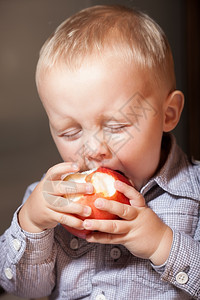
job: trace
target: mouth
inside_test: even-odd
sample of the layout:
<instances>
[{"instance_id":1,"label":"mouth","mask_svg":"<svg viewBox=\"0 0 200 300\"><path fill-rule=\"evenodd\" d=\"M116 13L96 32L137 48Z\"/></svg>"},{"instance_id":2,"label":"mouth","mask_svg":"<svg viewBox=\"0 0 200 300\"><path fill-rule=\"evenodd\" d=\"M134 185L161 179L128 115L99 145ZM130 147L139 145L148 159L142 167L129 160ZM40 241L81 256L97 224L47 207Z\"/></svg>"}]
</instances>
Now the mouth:
<instances>
[{"instance_id":1,"label":"mouth","mask_svg":"<svg viewBox=\"0 0 200 300\"><path fill-rule=\"evenodd\" d=\"M111 168L103 164L101 165L91 167L93 168L88 168L86 167L81 170L81 172L84 172L93 171L100 167L102 167L106 168L111 169ZM116 169L112 169L117 172L123 176L127 178L128 178L125 173L124 173L120 170Z\"/></svg>"},{"instance_id":2,"label":"mouth","mask_svg":"<svg viewBox=\"0 0 200 300\"><path fill-rule=\"evenodd\" d=\"M100 165L97 167L95 167L89 170L93 171L100 167L111 169L111 168L105 165ZM113 169L113 170L117 172L123 176L127 178L127 177L121 170Z\"/></svg>"},{"instance_id":3,"label":"mouth","mask_svg":"<svg viewBox=\"0 0 200 300\"><path fill-rule=\"evenodd\" d=\"M122 171L118 170L113 170L119 173L123 176L127 178L128 178Z\"/></svg>"}]
</instances>

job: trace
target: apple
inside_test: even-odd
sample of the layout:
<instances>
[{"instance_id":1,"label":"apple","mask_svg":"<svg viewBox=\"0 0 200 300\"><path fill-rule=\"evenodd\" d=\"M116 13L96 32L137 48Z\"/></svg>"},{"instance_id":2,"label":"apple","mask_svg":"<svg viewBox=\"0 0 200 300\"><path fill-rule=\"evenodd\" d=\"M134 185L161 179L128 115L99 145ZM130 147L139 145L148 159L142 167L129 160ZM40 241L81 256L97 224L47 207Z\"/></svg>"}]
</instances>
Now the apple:
<instances>
[{"instance_id":1,"label":"apple","mask_svg":"<svg viewBox=\"0 0 200 300\"><path fill-rule=\"evenodd\" d=\"M85 217L77 216L79 218L83 220L87 219L101 219L103 220L108 219L112 220L113 219L118 219L119 217L115 215L105 211L99 209L95 207L94 203L97 198L103 198L109 200L114 200L121 203L125 204L130 205L129 199L123 194L115 189L114 184L116 180L119 180L126 183L126 184L131 185L131 184L127 178L118 172L105 167L99 167L99 168L80 173L74 173L67 175L64 179L64 181L73 182L77 182L82 183L91 182L94 188L94 194L66 194L65 197L71 200L91 207L92 211L91 215L89 217ZM66 225L62 224L67 230L78 237L85 238L87 234L91 232L91 231L84 229L85 230L80 230L70 227Z\"/></svg>"}]
</instances>

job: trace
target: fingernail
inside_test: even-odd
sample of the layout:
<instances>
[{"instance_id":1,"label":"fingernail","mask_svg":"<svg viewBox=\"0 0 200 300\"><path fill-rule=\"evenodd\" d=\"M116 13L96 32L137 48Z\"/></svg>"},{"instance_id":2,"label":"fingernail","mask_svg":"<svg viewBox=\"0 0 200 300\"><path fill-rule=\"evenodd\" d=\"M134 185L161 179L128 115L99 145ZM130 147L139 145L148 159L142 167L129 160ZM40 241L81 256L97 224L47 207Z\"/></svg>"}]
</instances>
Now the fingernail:
<instances>
[{"instance_id":1,"label":"fingernail","mask_svg":"<svg viewBox=\"0 0 200 300\"><path fill-rule=\"evenodd\" d=\"M99 198L100 199L96 199L95 202L95 206L98 208L103 208L104 204L104 200Z\"/></svg>"},{"instance_id":2,"label":"fingernail","mask_svg":"<svg viewBox=\"0 0 200 300\"><path fill-rule=\"evenodd\" d=\"M84 207L84 214L85 216L89 216L91 213L91 208L89 206L85 206L87 207Z\"/></svg>"},{"instance_id":3,"label":"fingernail","mask_svg":"<svg viewBox=\"0 0 200 300\"><path fill-rule=\"evenodd\" d=\"M92 194L94 190L93 185L89 183L87 183L86 187L86 191L88 194Z\"/></svg>"},{"instance_id":4,"label":"fingernail","mask_svg":"<svg viewBox=\"0 0 200 300\"><path fill-rule=\"evenodd\" d=\"M83 224L84 228L88 229L88 228L92 227L92 221L87 219L85 220L84 220Z\"/></svg>"}]
</instances>

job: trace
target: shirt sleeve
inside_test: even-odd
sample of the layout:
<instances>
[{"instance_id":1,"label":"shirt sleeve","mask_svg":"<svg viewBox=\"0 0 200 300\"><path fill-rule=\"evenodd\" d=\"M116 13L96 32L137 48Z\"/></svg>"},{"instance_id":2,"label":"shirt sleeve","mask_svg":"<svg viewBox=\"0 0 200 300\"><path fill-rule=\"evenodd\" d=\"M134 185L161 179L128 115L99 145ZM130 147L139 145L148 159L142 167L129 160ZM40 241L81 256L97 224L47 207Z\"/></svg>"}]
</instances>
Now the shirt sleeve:
<instances>
[{"instance_id":1,"label":"shirt sleeve","mask_svg":"<svg viewBox=\"0 0 200 300\"><path fill-rule=\"evenodd\" d=\"M40 233L29 233L22 230L18 223L17 214L21 207L15 212L10 228L0 237L0 257L1 255L0 264L0 285L7 291L22 297L42 297L51 294L55 284L55 273L56 245L54 241L54 229L46 230ZM26 190L25 198L27 198L34 187L33 185Z\"/></svg>"},{"instance_id":2,"label":"shirt sleeve","mask_svg":"<svg viewBox=\"0 0 200 300\"><path fill-rule=\"evenodd\" d=\"M161 276L161 280L168 282L180 289L191 295L195 299L200 299L200 239L200 221L194 238L184 233L179 232L174 230L173 235L173 242L169 257L167 261L164 266L154 268Z\"/></svg>"},{"instance_id":3,"label":"shirt sleeve","mask_svg":"<svg viewBox=\"0 0 200 300\"><path fill-rule=\"evenodd\" d=\"M196 229L193 236L187 234L187 231L183 231L174 229L173 232L173 241L170 253L168 259L163 266L158 267L152 266L161 276L161 280L165 281L173 285L179 289L186 292L194 299L200 299L200 203L199 204L197 215L192 219L195 225L197 221ZM192 179L193 186L196 194L195 201L200 202L200 193L199 185L200 179L200 162L193 162L192 169L189 174Z\"/></svg>"}]
</instances>

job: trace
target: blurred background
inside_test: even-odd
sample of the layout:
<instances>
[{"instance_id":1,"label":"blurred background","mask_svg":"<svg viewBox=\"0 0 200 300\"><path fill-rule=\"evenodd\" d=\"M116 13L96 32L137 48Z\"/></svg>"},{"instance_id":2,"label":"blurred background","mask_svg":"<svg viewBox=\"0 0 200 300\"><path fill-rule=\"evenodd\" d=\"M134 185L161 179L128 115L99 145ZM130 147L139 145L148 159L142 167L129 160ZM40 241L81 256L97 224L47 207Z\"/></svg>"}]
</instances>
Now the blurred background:
<instances>
[{"instance_id":1,"label":"blurred background","mask_svg":"<svg viewBox=\"0 0 200 300\"><path fill-rule=\"evenodd\" d=\"M68 17L81 9L98 4L121 4L137 8L147 13L158 22L165 32L171 45L175 63L175 69L177 80L177 88L184 92L186 101L181 121L174 132L180 145L188 155L200 160L200 146L199 131L200 104L198 91L200 75L200 29L200 21L199 0L136 0L106 1L84 0L0 0L0 192L1 196L0 205L0 236L9 226L14 212L21 203L26 187L31 183L40 179L44 172L53 165L61 161L50 135L46 115L37 94L34 77L39 51L43 43L55 28ZM20 298L5 293L1 300L16 300Z\"/></svg>"},{"instance_id":2,"label":"blurred background","mask_svg":"<svg viewBox=\"0 0 200 300\"><path fill-rule=\"evenodd\" d=\"M47 118L37 94L34 78L36 65L40 48L52 31L66 18L79 10L95 4L121 4L138 8L147 13L158 22L165 32L171 45L174 57L177 80L177 88L184 92L186 99L186 103L181 121L175 132L178 142L187 153L193 155L196 159L200 159L199 124L200 108L198 99L199 71L199 8L198 0L159 0L105 1L83 0L0 0L0 192L1 196L0 209L0 235L9 226L14 212L20 204L27 186L31 183L40 179L44 172L53 165L61 161L50 135Z\"/></svg>"}]
</instances>

